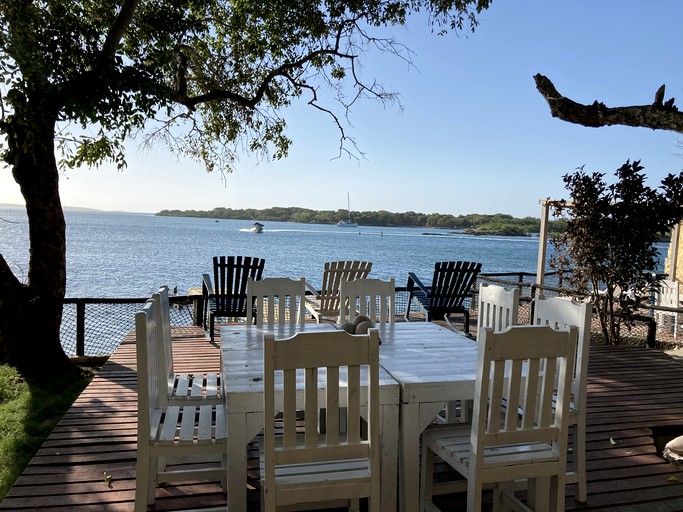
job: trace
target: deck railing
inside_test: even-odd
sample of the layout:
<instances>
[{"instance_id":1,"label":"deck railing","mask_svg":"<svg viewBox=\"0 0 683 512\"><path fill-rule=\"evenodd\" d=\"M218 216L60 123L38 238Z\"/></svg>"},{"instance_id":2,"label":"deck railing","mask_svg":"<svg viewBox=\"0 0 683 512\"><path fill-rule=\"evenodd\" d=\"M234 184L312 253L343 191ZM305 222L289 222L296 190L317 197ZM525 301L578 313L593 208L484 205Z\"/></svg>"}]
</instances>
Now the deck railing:
<instances>
[{"instance_id":1,"label":"deck railing","mask_svg":"<svg viewBox=\"0 0 683 512\"><path fill-rule=\"evenodd\" d=\"M66 298L64 304L61 331L61 342L66 353L71 356L99 356L112 354L127 334L134 330L134 315L149 297L140 298ZM511 288L519 288L521 300L519 318L519 323L528 323L531 317L532 299L538 290L543 290L544 295L549 296L561 295L565 292L557 286L559 279L555 272L545 273L546 284L542 286L535 283L536 273L512 272L510 273L481 273L475 286L475 294L468 306L472 314L476 315L477 309L476 290L481 282L487 282ZM657 331L653 319L654 310L664 310L683 314L683 309L666 308L649 305L642 309L633 327L627 335L637 343L652 345L658 340L675 341L667 332ZM202 295L170 296L172 326L177 327L196 325L201 325L204 305ZM408 294L405 287L396 287L396 315L402 318L407 308ZM593 332L600 333L599 324L594 322ZM411 307L411 311L417 308Z\"/></svg>"}]
</instances>

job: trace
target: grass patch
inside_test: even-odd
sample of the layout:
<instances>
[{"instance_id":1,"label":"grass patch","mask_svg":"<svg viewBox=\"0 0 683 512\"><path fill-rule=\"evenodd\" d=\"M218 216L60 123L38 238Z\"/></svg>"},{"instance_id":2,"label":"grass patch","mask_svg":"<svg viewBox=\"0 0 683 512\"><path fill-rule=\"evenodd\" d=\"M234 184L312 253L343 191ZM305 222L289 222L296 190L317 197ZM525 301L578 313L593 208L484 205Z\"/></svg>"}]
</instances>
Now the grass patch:
<instances>
[{"instance_id":1,"label":"grass patch","mask_svg":"<svg viewBox=\"0 0 683 512\"><path fill-rule=\"evenodd\" d=\"M27 382L14 367L7 365L0 365L0 501L2 500L50 433L74 401L91 380L93 373L87 370L82 372L80 377L74 378L59 377L45 383L36 384Z\"/></svg>"}]
</instances>

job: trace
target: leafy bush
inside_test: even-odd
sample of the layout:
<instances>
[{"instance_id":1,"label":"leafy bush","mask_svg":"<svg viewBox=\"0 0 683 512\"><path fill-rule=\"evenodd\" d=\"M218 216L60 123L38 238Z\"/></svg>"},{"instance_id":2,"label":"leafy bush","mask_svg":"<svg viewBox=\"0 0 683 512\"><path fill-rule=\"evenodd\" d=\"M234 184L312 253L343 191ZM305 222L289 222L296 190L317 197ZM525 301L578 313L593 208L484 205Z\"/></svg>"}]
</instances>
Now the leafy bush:
<instances>
[{"instance_id":1,"label":"leafy bush","mask_svg":"<svg viewBox=\"0 0 683 512\"><path fill-rule=\"evenodd\" d=\"M683 218L683 173L676 175L669 174L661 183L660 191L645 186L645 176L639 161L627 162L616 171L617 182L611 185L606 184L603 173L586 174L582 168L563 177L565 187L569 190L572 202L559 201L553 210L556 215L568 215L567 224L562 234L553 239L556 255L551 261L551 266L559 271L571 270L572 274L564 279L564 286L582 295L590 295L599 318L604 338L609 343L620 343L620 325L632 325L635 311L642 300L648 297L661 278L653 273L658 263L658 253L655 245L661 233L667 232Z\"/></svg>"}]
</instances>

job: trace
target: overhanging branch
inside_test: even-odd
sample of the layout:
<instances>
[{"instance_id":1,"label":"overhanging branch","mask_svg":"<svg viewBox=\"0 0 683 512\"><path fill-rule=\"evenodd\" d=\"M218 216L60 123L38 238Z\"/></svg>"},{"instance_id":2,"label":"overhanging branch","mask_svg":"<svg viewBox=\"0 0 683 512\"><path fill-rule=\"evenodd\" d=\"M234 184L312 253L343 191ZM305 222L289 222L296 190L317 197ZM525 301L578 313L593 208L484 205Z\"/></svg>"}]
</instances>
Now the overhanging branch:
<instances>
[{"instance_id":1,"label":"overhanging branch","mask_svg":"<svg viewBox=\"0 0 683 512\"><path fill-rule=\"evenodd\" d=\"M674 97L663 103L664 90L661 86L655 95L655 102L651 105L646 105L622 107L609 107L597 101L590 105L581 104L561 95L550 80L541 74L535 74L534 79L538 90L548 103L552 116L568 122L589 127L598 127L619 125L673 131L683 134L683 115L674 104Z\"/></svg>"}]
</instances>

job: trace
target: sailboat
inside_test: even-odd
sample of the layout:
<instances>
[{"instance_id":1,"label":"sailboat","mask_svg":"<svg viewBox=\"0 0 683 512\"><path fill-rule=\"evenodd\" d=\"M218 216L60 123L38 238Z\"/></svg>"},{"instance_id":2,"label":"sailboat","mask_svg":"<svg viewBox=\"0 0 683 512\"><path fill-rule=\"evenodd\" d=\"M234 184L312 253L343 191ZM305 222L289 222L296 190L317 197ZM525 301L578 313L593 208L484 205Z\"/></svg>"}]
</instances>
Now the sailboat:
<instances>
[{"instance_id":1,"label":"sailboat","mask_svg":"<svg viewBox=\"0 0 683 512\"><path fill-rule=\"evenodd\" d=\"M353 221L351 211L350 200L349 193L347 193L347 213L348 211L347 219L343 219L338 222L337 225L339 227L354 228L359 227L357 223Z\"/></svg>"}]
</instances>

